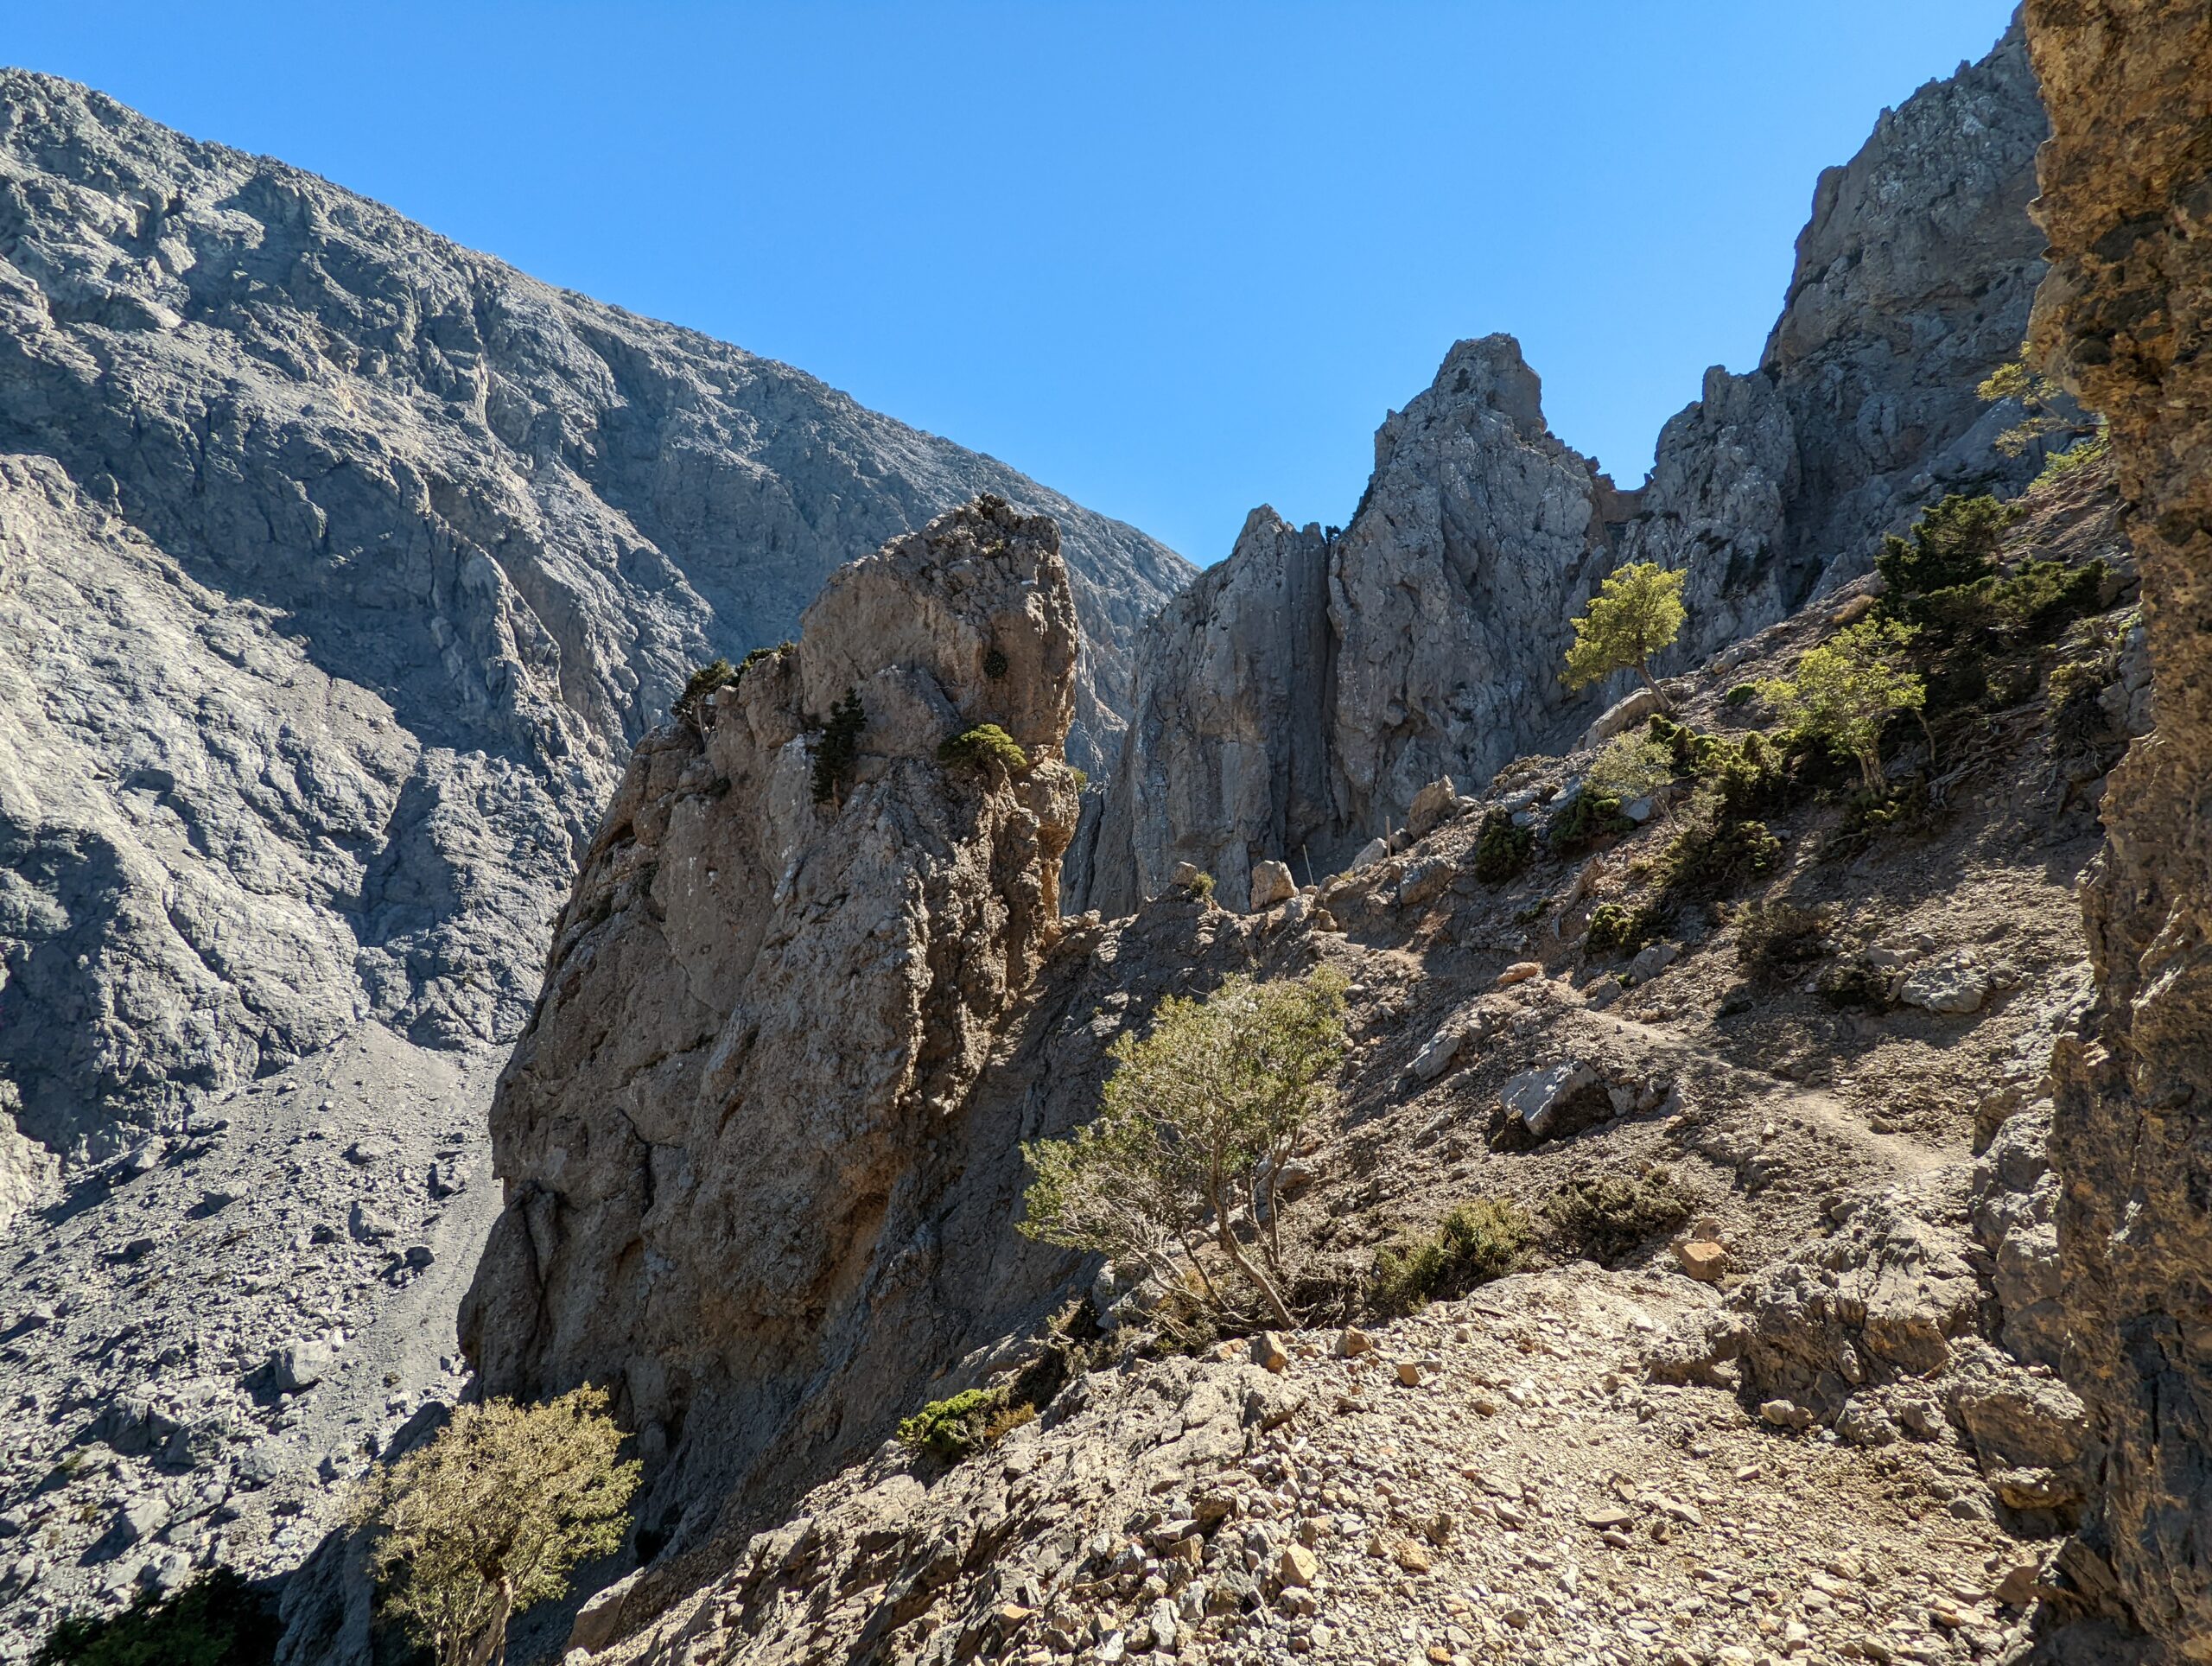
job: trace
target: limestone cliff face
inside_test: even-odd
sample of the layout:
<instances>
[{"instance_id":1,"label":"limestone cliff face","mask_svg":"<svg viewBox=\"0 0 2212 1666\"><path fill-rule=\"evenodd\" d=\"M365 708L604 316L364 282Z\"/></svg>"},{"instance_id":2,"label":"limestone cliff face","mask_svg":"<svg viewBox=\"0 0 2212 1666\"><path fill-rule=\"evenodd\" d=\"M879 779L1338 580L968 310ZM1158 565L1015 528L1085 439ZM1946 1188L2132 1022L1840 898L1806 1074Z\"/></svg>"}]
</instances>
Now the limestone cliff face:
<instances>
[{"instance_id":1,"label":"limestone cliff face","mask_svg":"<svg viewBox=\"0 0 2212 1666\"><path fill-rule=\"evenodd\" d=\"M0 573L10 629L7 788L1 790L0 1076L20 1089L26 1131L59 1148L126 1120L175 1122L194 1096L283 1067L365 1014L436 1047L507 1040L530 1010L547 919L629 754L693 664L784 638L830 569L983 490L1054 515L1063 527L1085 654L1075 682L1077 762L1095 767L1116 748L1128 636L1191 570L1173 554L979 455L887 420L789 367L534 281L306 173L174 133L80 86L12 70L0 74Z\"/></svg>"},{"instance_id":2,"label":"limestone cliff face","mask_svg":"<svg viewBox=\"0 0 2212 1666\"><path fill-rule=\"evenodd\" d=\"M963 1315L989 1314L1042 1288L962 1259L955 1215L988 1214L995 1246L1018 1184L1022 1117L979 1134L963 1112L995 1033L1057 932L1057 868L1076 820L1075 773L1061 759L1077 685L1077 619L1053 524L983 499L840 570L805 614L796 647L757 663L702 715L647 737L615 796L559 923L539 1004L502 1080L491 1120L506 1201L461 1319L465 1345L491 1392L544 1394L587 1379L611 1385L663 1477L648 1518L671 1524L687 1505L809 1459L809 1445L880 1436L885 1407L906 1408ZM866 710L856 765L831 802L814 796L825 718L850 690ZM939 760L941 741L985 722L1002 726L1033 760L1027 773Z\"/></svg>"},{"instance_id":3,"label":"limestone cliff face","mask_svg":"<svg viewBox=\"0 0 2212 1666\"><path fill-rule=\"evenodd\" d=\"M1880 537L1948 491L2005 490L2025 483L2042 459L2003 457L1993 441L2020 413L1979 400L1975 385L2018 347L2040 266L2041 238L2024 212L2044 122L2018 27L1983 60L1886 113L1857 158L1822 175L1783 310L1757 372L1708 371L1700 397L1666 425L1645 486L1624 492L1545 429L1535 376L1505 335L1458 344L1432 385L1377 432L1375 474L1351 525L1334 541L1269 523L1155 622L1139 647L1135 719L1071 881L1071 901L1118 912L1155 892L1180 860L1212 872L1224 900L1241 906L1251 864L1268 858L1333 864L1405 817L1421 785L1446 774L1471 791L1513 755L1567 745L1626 682L1571 698L1558 681L1571 615L1615 565L1642 559L1686 570L1692 623L1661 669L1676 671L1784 617L1816 589L1864 573ZM1317 577L1284 582L1287 544Z\"/></svg>"},{"instance_id":4,"label":"limestone cliff face","mask_svg":"<svg viewBox=\"0 0 2212 1666\"><path fill-rule=\"evenodd\" d=\"M2036 303L2034 347L2090 406L2105 414L2140 565L2156 725L2113 773L2103 806L2109 842L2083 902L2101 1020L2094 1044L2061 1050L2051 1154L2061 1183L2058 1223L2068 1348L2063 1369L2090 1408L2107 1453L2091 1520L2067 1564L2090 1602L2131 1619L2185 1660L2212 1659L2212 830L2205 798L2212 773L2212 11L2182 0L2030 0L2027 27L2055 130L2042 159L2038 215L2055 259Z\"/></svg>"}]
</instances>

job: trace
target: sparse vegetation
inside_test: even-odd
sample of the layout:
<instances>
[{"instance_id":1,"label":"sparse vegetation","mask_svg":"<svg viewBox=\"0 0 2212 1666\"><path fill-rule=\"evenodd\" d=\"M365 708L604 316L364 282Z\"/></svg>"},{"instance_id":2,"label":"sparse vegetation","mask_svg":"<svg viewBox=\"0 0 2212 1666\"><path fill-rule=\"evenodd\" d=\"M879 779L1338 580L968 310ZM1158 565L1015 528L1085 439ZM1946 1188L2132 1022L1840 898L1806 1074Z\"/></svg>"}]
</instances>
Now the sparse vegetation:
<instances>
[{"instance_id":1,"label":"sparse vegetation","mask_svg":"<svg viewBox=\"0 0 2212 1666\"><path fill-rule=\"evenodd\" d=\"M1674 780L1676 771L1673 751L1647 733L1629 732L1615 737L1601 749L1585 777L1583 789L1622 803L1646 797Z\"/></svg>"},{"instance_id":2,"label":"sparse vegetation","mask_svg":"<svg viewBox=\"0 0 2212 1666\"><path fill-rule=\"evenodd\" d=\"M1682 826L1659 860L1662 874L1669 889L1718 893L1734 888L1748 880L1771 873L1780 861L1781 843L1763 820L1730 816L1721 794L1703 788L1693 798Z\"/></svg>"},{"instance_id":3,"label":"sparse vegetation","mask_svg":"<svg viewBox=\"0 0 2212 1666\"><path fill-rule=\"evenodd\" d=\"M1910 537L1887 537L1875 565L1888 587L1888 611L1909 619L1914 617L1910 605L1914 599L1973 584L1995 574L2003 532L2020 516L2020 508L1989 497L1952 494L1924 512L1913 526Z\"/></svg>"},{"instance_id":4,"label":"sparse vegetation","mask_svg":"<svg viewBox=\"0 0 2212 1666\"><path fill-rule=\"evenodd\" d=\"M988 772L999 772L1008 777L1026 774L1033 766L1027 754L1000 725L988 723L975 726L943 741L937 751L939 760L950 765L964 765Z\"/></svg>"},{"instance_id":5,"label":"sparse vegetation","mask_svg":"<svg viewBox=\"0 0 2212 1666\"><path fill-rule=\"evenodd\" d=\"M1203 900L1211 900L1216 887L1216 881L1211 874L1202 870L1196 874L1190 884L1190 889L1193 895Z\"/></svg>"},{"instance_id":6,"label":"sparse vegetation","mask_svg":"<svg viewBox=\"0 0 2212 1666\"><path fill-rule=\"evenodd\" d=\"M251 1589L234 1569L219 1566L164 1599L151 1591L141 1591L124 1612L106 1617L73 1617L61 1620L35 1656L35 1666L259 1666L273 1659L281 1629L272 1605Z\"/></svg>"},{"instance_id":7,"label":"sparse vegetation","mask_svg":"<svg viewBox=\"0 0 2212 1666\"><path fill-rule=\"evenodd\" d=\"M1681 597L1687 573L1663 569L1652 563L1631 563L1606 577L1580 617L1572 621L1574 639L1567 652L1563 681L1576 691L1624 670L1633 670L1664 706L1668 703L1649 670L1651 657L1675 643L1688 616Z\"/></svg>"},{"instance_id":8,"label":"sparse vegetation","mask_svg":"<svg viewBox=\"0 0 2212 1666\"><path fill-rule=\"evenodd\" d=\"M1546 823L1545 843L1556 851L1572 854L1603 839L1631 830L1635 824L1621 813L1622 801L1618 796L1595 791L1586 781Z\"/></svg>"},{"instance_id":9,"label":"sparse vegetation","mask_svg":"<svg viewBox=\"0 0 2212 1666\"><path fill-rule=\"evenodd\" d=\"M705 701L715 690L735 681L738 672L726 658L718 657L692 672L672 709L671 715L698 727Z\"/></svg>"},{"instance_id":10,"label":"sparse vegetation","mask_svg":"<svg viewBox=\"0 0 2212 1666\"><path fill-rule=\"evenodd\" d=\"M1585 951L1592 957L1630 956L1662 935L1667 925L1664 912L1648 904L1631 905L1609 901L1592 910L1584 943Z\"/></svg>"},{"instance_id":11,"label":"sparse vegetation","mask_svg":"<svg viewBox=\"0 0 2212 1666\"><path fill-rule=\"evenodd\" d=\"M1745 706L1758 697L1758 690L1755 684L1741 683L1732 686L1723 696L1723 705L1732 709Z\"/></svg>"},{"instance_id":12,"label":"sparse vegetation","mask_svg":"<svg viewBox=\"0 0 2212 1666\"><path fill-rule=\"evenodd\" d=\"M2048 455L2043 467L2029 486L2031 492L2046 488L2105 457L2109 450L2108 433L2101 426L2095 432L2064 448Z\"/></svg>"},{"instance_id":13,"label":"sparse vegetation","mask_svg":"<svg viewBox=\"0 0 2212 1666\"><path fill-rule=\"evenodd\" d=\"M991 680L1000 680L1006 677L1010 667L1007 655L995 646L987 652L983 662L983 668L986 677Z\"/></svg>"},{"instance_id":14,"label":"sparse vegetation","mask_svg":"<svg viewBox=\"0 0 2212 1666\"><path fill-rule=\"evenodd\" d=\"M1905 651L1914 634L1911 628L1890 620L1867 620L1839 632L1827 642L1803 653L1789 679L1767 679L1759 687L1797 742L1821 744L1858 763L1866 791L1879 795L1884 786L1880 741L1890 719L1901 712L1920 713L1926 701L1926 684L1905 662Z\"/></svg>"},{"instance_id":15,"label":"sparse vegetation","mask_svg":"<svg viewBox=\"0 0 2212 1666\"><path fill-rule=\"evenodd\" d=\"M1599 1262L1609 1264L1628 1255L1657 1235L1675 1230L1688 1220L1697 1202L1665 1167L1655 1167L1636 1179L1617 1174L1574 1179L1561 1185L1545 1203L1547 1220L1567 1238Z\"/></svg>"},{"instance_id":16,"label":"sparse vegetation","mask_svg":"<svg viewBox=\"0 0 2212 1666\"><path fill-rule=\"evenodd\" d=\"M811 794L815 802L842 805L842 798L859 757L859 740L867 722L864 706L856 690L849 689L833 707L814 754Z\"/></svg>"},{"instance_id":17,"label":"sparse vegetation","mask_svg":"<svg viewBox=\"0 0 2212 1666\"><path fill-rule=\"evenodd\" d=\"M1478 1198L1449 1211L1432 1234L1407 1247L1386 1247L1376 1256L1372 1281L1373 1300L1386 1313L1411 1313L1433 1300L1454 1298L1481 1284L1517 1270L1528 1261L1534 1226L1526 1211L1510 1199Z\"/></svg>"},{"instance_id":18,"label":"sparse vegetation","mask_svg":"<svg viewBox=\"0 0 2212 1666\"><path fill-rule=\"evenodd\" d=\"M900 1422L896 1439L911 1451L932 1456L947 1463L955 1463L1003 1435L1009 1427L1001 1422L1011 1409L1009 1391L1003 1387L972 1389L929 1404ZM1033 1418L1035 1408L1025 1407Z\"/></svg>"},{"instance_id":19,"label":"sparse vegetation","mask_svg":"<svg viewBox=\"0 0 2212 1666\"><path fill-rule=\"evenodd\" d=\"M2022 420L1999 436L1995 447L2008 457L2019 455L2033 444L2063 436L2103 435L2101 422L2095 427L2070 419L2062 412L2063 392L2039 372L2027 366L2024 357L2005 362L1976 386L1979 397L1988 403L2009 399L2018 403L2024 412Z\"/></svg>"},{"instance_id":20,"label":"sparse vegetation","mask_svg":"<svg viewBox=\"0 0 2212 1666\"><path fill-rule=\"evenodd\" d=\"M1824 906L1804 907L1784 900L1759 900L1745 905L1736 916L1738 963L1753 976L1772 976L1820 959L1824 952L1822 941L1833 922L1833 911Z\"/></svg>"},{"instance_id":21,"label":"sparse vegetation","mask_svg":"<svg viewBox=\"0 0 2212 1666\"><path fill-rule=\"evenodd\" d=\"M524 1406L501 1400L461 1406L437 1437L387 1469L373 1472L353 1502L353 1522L374 1532L371 1558L387 1609L444 1666L458 1666L497 1656L512 1615L563 1595L576 1564L612 1553L621 1542L641 1466L618 1458L621 1434L608 1415L607 1392L588 1385L543 1405Z\"/></svg>"},{"instance_id":22,"label":"sparse vegetation","mask_svg":"<svg viewBox=\"0 0 2212 1666\"><path fill-rule=\"evenodd\" d=\"M1033 1175L1020 1228L1028 1237L1104 1255L1173 1285L1188 1274L1212 1315L1236 1319L1248 1310L1233 1283L1256 1295L1268 1321L1293 1329L1296 1321L1282 1294L1281 1198L1274 1185L1314 1119L1335 1101L1332 1079L1349 1047L1344 1027L1344 976L1325 967L1299 979L1264 982L1234 976L1206 999L1165 998L1147 1033L1124 1033L1109 1050L1117 1067L1106 1084L1097 1118L1065 1138L1023 1145Z\"/></svg>"},{"instance_id":23,"label":"sparse vegetation","mask_svg":"<svg viewBox=\"0 0 2212 1666\"><path fill-rule=\"evenodd\" d=\"M1509 813L1497 808L1486 811L1476 838L1472 868L1477 880L1493 886L1507 882L1526 869L1533 853L1535 836L1532 830L1516 825Z\"/></svg>"},{"instance_id":24,"label":"sparse vegetation","mask_svg":"<svg viewBox=\"0 0 2212 1666\"><path fill-rule=\"evenodd\" d=\"M739 686L746 674L761 662L791 649L795 645L787 641L775 646L751 649L734 667L726 658L719 658L694 671L672 709L672 716L700 728L708 698L720 688Z\"/></svg>"}]
</instances>

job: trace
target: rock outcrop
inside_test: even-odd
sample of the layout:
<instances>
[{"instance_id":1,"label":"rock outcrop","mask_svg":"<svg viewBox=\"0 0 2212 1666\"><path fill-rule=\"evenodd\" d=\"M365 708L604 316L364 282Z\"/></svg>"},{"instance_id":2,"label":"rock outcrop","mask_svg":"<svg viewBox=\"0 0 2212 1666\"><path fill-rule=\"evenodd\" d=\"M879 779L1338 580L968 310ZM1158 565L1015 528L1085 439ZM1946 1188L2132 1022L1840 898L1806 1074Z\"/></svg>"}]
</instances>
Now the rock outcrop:
<instances>
[{"instance_id":1,"label":"rock outcrop","mask_svg":"<svg viewBox=\"0 0 2212 1666\"><path fill-rule=\"evenodd\" d=\"M1885 114L1858 157L1821 176L1783 313L1755 372L1707 372L1701 397L1666 424L1645 486L1625 492L1546 429L1536 377L1503 334L1455 345L1431 387L1382 424L1370 484L1347 530L1333 538L1256 511L1229 560L1155 620L1139 645L1133 724L1070 877L1071 904L1126 912L1186 860L1215 874L1224 900L1242 907L1251 864L1271 858L1330 868L1406 820L1415 792L1440 776L1472 789L1516 754L1567 747L1626 681L1571 696L1558 678L1572 615L1616 565L1642 559L1686 570L1690 626L1660 669L1678 671L1783 617L1816 591L1865 573L1879 537L1948 492L2016 489L2040 467L2040 455L2004 456L1994 441L2021 413L1978 398L1976 385L2018 347L2040 267L2040 237L2024 213L2044 123L2017 26L1983 59Z\"/></svg>"},{"instance_id":2,"label":"rock outcrop","mask_svg":"<svg viewBox=\"0 0 2212 1666\"><path fill-rule=\"evenodd\" d=\"M283 1067L365 1015L437 1048L508 1040L530 1009L548 919L629 753L696 664L781 639L830 569L982 490L1053 515L1064 530L1085 658L1075 678L1074 762L1096 768L1116 749L1129 636L1191 569L1172 553L979 455L889 421L788 367L536 282L302 171L175 134L79 86L13 70L0 74L0 597L9 616L0 838L8 867L0 896L0 1075L20 1088L24 1130L57 1150L104 1140L118 1119L175 1123L199 1094Z\"/></svg>"},{"instance_id":3,"label":"rock outcrop","mask_svg":"<svg viewBox=\"0 0 2212 1666\"><path fill-rule=\"evenodd\" d=\"M2105 1452L2087 1526L2066 1561L2082 1600L2144 1630L2181 1660L2212 1659L2212 875L2205 789L2212 771L2212 12L2181 0L2029 0L2029 36L2052 118L2037 210L2055 258L2037 300L2033 345L2045 364L2106 418L2141 572L2155 725L2113 773L2103 805L2109 841L2083 902L2100 999L2094 1041L2060 1048L2051 1157L2060 1181L2057 1223L2067 1377L2088 1405Z\"/></svg>"},{"instance_id":4,"label":"rock outcrop","mask_svg":"<svg viewBox=\"0 0 2212 1666\"><path fill-rule=\"evenodd\" d=\"M1074 705L1077 620L1052 522L982 499L839 571L804 615L798 640L639 747L559 921L539 1005L502 1080L493 1111L493 1150L507 1199L461 1319L464 1344L489 1391L542 1395L588 1379L611 1385L661 1480L646 1519L671 1528L686 1508L819 1459L822 1447L880 1436L886 1408L906 1408L964 1315L995 1314L1040 1292L998 1265L1025 1122L978 1129L964 1110L996 1029L1057 934L1057 865L1077 817L1076 776L1060 755ZM945 741L993 723L1026 753L1029 766L939 757ZM849 769L835 768L833 712L852 693L865 715ZM988 1235L967 1243L968 1211L988 1218ZM1039 1250L1033 1261L1065 1273L1067 1256Z\"/></svg>"}]
</instances>

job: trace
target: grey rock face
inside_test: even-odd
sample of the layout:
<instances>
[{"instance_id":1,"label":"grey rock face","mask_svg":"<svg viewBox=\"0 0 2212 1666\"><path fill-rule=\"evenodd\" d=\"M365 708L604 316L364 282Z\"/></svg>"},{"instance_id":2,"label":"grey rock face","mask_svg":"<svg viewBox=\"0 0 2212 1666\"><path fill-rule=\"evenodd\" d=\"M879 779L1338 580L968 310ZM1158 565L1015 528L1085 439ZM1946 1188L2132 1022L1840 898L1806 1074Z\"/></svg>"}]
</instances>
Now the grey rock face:
<instances>
[{"instance_id":1,"label":"grey rock face","mask_svg":"<svg viewBox=\"0 0 2212 1666\"><path fill-rule=\"evenodd\" d=\"M871 1389L890 1364L847 1357L927 1265L940 1224L923 1195L933 1143L954 1139L1000 1017L1031 979L1058 926L1057 865L1077 816L1073 773L1058 756L1073 709L1076 620L1052 523L984 500L840 570L806 614L798 642L715 696L700 728L671 724L639 749L563 913L539 1008L510 1064L492 1114L494 1148L507 1199L461 1316L464 1345L492 1392L534 1394L588 1380L614 1384L632 1426L682 1440L664 1498L672 1510L774 1461L791 1416L874 1415ZM813 786L823 731L808 718L856 689L866 715L849 779L825 803ZM940 760L943 740L983 722L1001 725L1033 760L1025 774Z\"/></svg>"},{"instance_id":2,"label":"grey rock face","mask_svg":"<svg viewBox=\"0 0 2212 1666\"><path fill-rule=\"evenodd\" d=\"M1986 58L1886 113L1856 159L1822 175L1784 308L1758 371L1708 371L1700 397L1666 424L1647 484L1625 492L1545 429L1535 377L1509 336L1457 344L1430 388L1382 424L1370 487L1348 530L1332 541L1257 511L1230 558L1162 612L1139 647L1135 720L1068 886L1071 905L1122 912L1156 891L1178 860L1214 873L1224 902L1242 907L1251 864L1271 858L1335 868L1368 840L1404 823L1421 786L1441 776L1472 790L1514 755L1562 747L1631 686L1626 676L1575 697L1559 681L1572 616L1617 565L1646 560L1685 571L1690 625L1660 670L1675 671L1783 618L1816 590L1865 572L1880 537L1948 491L2017 487L2040 467L2039 456L2002 457L1993 441L2020 413L1979 400L1976 384L2018 347L2040 266L2041 239L2024 213L2045 124L2017 29Z\"/></svg>"},{"instance_id":3,"label":"grey rock face","mask_svg":"<svg viewBox=\"0 0 2212 1666\"><path fill-rule=\"evenodd\" d=\"M24 1130L60 1148L125 1117L175 1122L194 1095L283 1066L371 1014L433 1047L505 1040L529 1010L550 916L623 760L695 664L781 639L830 569L983 489L1054 515L1064 528L1086 645L1071 750L1094 768L1115 749L1129 635L1190 569L1135 530L1088 513L990 460L889 421L785 366L539 283L305 173L178 135L72 83L13 71L0 79L0 591L11 653L0 664L8 764L0 772L0 1075L20 1086Z\"/></svg>"}]
</instances>

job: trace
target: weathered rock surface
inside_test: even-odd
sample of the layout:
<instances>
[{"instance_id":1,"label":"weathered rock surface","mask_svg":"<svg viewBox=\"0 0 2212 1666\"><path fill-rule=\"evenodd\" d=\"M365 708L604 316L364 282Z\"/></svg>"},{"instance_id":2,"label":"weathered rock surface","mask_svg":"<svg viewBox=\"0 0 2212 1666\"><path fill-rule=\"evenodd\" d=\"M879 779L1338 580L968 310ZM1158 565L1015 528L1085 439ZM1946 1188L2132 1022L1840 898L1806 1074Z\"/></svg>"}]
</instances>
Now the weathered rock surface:
<instances>
[{"instance_id":1,"label":"weathered rock surface","mask_svg":"<svg viewBox=\"0 0 2212 1666\"><path fill-rule=\"evenodd\" d=\"M1059 754L1072 710L1077 647L1075 615L1053 525L985 499L839 571L805 614L798 642L712 699L700 728L674 724L648 737L616 795L559 923L540 1003L502 1080L491 1122L506 1201L461 1319L468 1354L493 1392L538 1394L588 1379L609 1384L662 1481L647 1516L668 1529L696 1504L710 1521L726 1491L816 1459L809 1442L873 1438L975 1313L998 1316L1041 1292L960 1237L973 1210L1001 1237L1026 1125L976 1127L966 1103L999 1024L1057 934L1056 865L1077 814L1074 775ZM814 796L823 716L850 689L867 712L850 779L828 803ZM1000 725L1030 756L1027 773L939 760L941 742L985 722ZM1067 1256L1040 1249L1028 1260L1065 1272Z\"/></svg>"},{"instance_id":2,"label":"weathered rock surface","mask_svg":"<svg viewBox=\"0 0 2212 1666\"><path fill-rule=\"evenodd\" d=\"M2024 213L2044 123L2018 29L1983 59L1885 114L1857 158L1822 175L1783 310L1757 372L1708 371L1700 397L1665 426L1648 483L1625 492L1545 428L1536 376L1506 335L1456 344L1431 386L1378 429L1375 471L1351 525L1333 539L1256 511L1231 555L1156 619L1139 645L1135 714L1115 775L1070 874L1070 904L1126 912L1185 859L1215 874L1224 902L1243 907L1251 864L1270 858L1337 868L1368 841L1404 823L1419 790L1440 776L1471 791L1516 755L1567 747L1630 679L1570 696L1559 679L1572 618L1607 572L1631 559L1684 569L1691 624L1661 669L1681 669L1784 617L1815 591L1865 573L1880 537L1948 491L2017 488L2041 465L2037 454L2007 459L1993 443L2019 411L1980 401L1975 385L2019 346L2037 276L2041 238Z\"/></svg>"},{"instance_id":3,"label":"weathered rock surface","mask_svg":"<svg viewBox=\"0 0 2212 1666\"><path fill-rule=\"evenodd\" d=\"M2041 160L2038 213L2055 260L2037 300L2033 345L2046 364L2106 418L2140 568L2155 725L2112 773L2103 810L2109 841L2083 901L2099 1000L2094 1040L2061 1049L2050 1157L2060 1178L2056 1230L2067 1378L2088 1405L2107 1456L2092 1487L2089 1520L2067 1564L2083 1601L2143 1628L2180 1659L2212 1658L2212 873L2204 787L2212 770L2212 13L2181 0L2029 0L2028 35L2052 116L2053 137Z\"/></svg>"},{"instance_id":4,"label":"weathered rock surface","mask_svg":"<svg viewBox=\"0 0 2212 1666\"><path fill-rule=\"evenodd\" d=\"M530 1009L549 917L626 757L693 664L781 639L830 569L983 489L1053 514L1064 527L1087 658L1076 682L1077 763L1112 756L1129 634L1191 569L1134 530L1085 512L993 461L877 416L791 369L535 282L303 172L178 135L73 83L10 70L0 78L0 600L7 614L0 800L0 1074L20 1087L25 1131L59 1149L124 1118L175 1123L195 1096L284 1066L369 1014L433 1047L508 1040Z\"/></svg>"}]
</instances>

